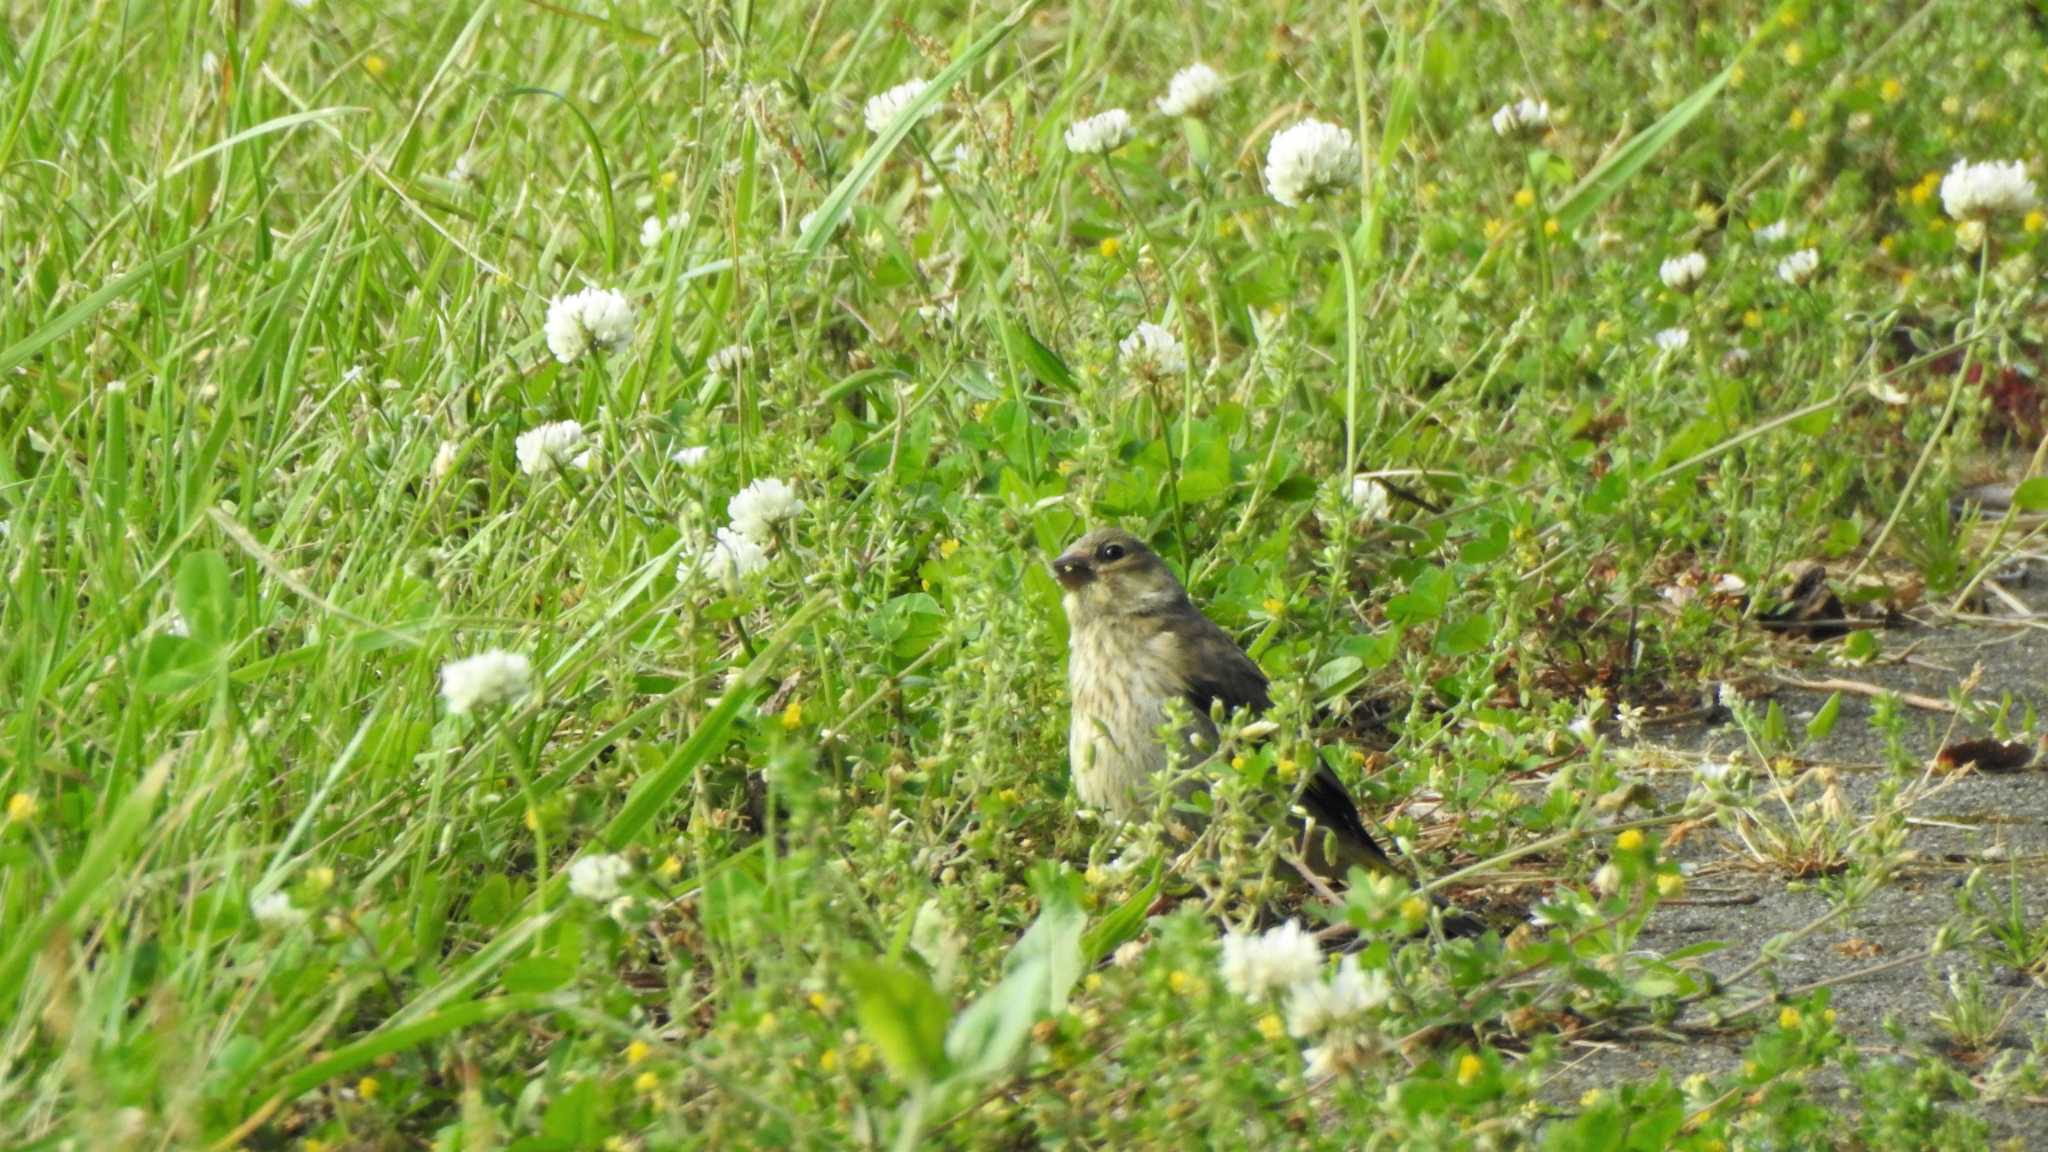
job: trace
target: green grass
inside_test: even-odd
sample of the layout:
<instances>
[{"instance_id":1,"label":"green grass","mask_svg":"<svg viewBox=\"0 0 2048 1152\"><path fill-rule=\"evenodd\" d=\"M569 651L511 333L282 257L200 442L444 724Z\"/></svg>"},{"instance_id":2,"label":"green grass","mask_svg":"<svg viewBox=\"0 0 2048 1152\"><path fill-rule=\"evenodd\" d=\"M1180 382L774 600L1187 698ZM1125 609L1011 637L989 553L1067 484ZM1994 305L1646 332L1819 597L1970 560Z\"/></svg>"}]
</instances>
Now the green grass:
<instances>
[{"instance_id":1,"label":"green grass","mask_svg":"<svg viewBox=\"0 0 2048 1152\"><path fill-rule=\"evenodd\" d=\"M1973 5L1628 6L1316 5L487 5L197 4L17 7L0 42L0 426L0 796L0 1145L55 1148L1176 1147L1786 1147L1837 1131L1810 1071L1843 1067L1869 1147L1976 1138L1928 1100L1954 1090L1954 1068L1860 1064L1818 992L1770 1018L1767 955L1733 988L1635 938L1680 880L1657 837L1680 813L1615 813L1629 758L1571 721L1678 701L1773 656L1753 604L1705 591L1724 573L1771 591L1788 562L1815 558L1959 605L1985 569L2041 542L2031 516L1985 531L1949 510L1963 484L2039 470L2042 217L1998 219L1981 260L1959 251L1932 180L1956 160L2048 156L2048 33ZM1064 623L1045 561L1088 523L1141 530L1276 680L1278 732L1222 764L1202 853L1155 826L1116 833L1076 813L1065 767ZM1341 1075L1311 1076L1278 1008L1231 995L1217 973L1218 934L1275 899L1270 795L1316 756L1339 768L1424 877L1469 892L1517 861L1551 876L1546 927L1433 946L1397 887L1302 911L1359 927L1396 992ZM1752 1053L1740 1076L1557 1098L1561 1033L1623 1036L1711 1005L1753 1008ZM1364 146L1362 178L1297 211L1272 202L1259 174L1271 134L1307 115L1346 124ZM730 584L677 579L748 482L787 479L806 507L775 533L766 569ZM624 292L639 314L626 348L561 366L542 337L549 300L590 285ZM536 691L514 706L452 716L437 695L442 664L491 647L529 655ZM1850 859L1849 903L1888 873L1882 818L1831 833L1801 814L1785 826ZM515 438L572 418L596 440L589 469L522 475ZM1115 347L1142 320L1172 328L1190 353L1183 379L1134 381ZM1200 58L1230 82L1198 120L1153 111L1171 72ZM1106 160L1066 153L1071 120L1121 105L1139 138ZM633 861L626 901L608 908L570 890L570 863L601 852ZM1342 498L1351 462L1423 498L1365 521ZM928 117L866 130L867 96L926 77ZM1501 140L1490 113L1527 94L1555 109L1548 134ZM1327 717L1371 699L1394 718L1383 751ZM1697 293L1666 292L1657 263L1696 248L1711 261ZM1797 746L1768 715L1743 715L1761 754ZM1795 289L1774 267L1809 246L1821 272ZM643 247L642 218L688 217ZM298 918L254 917L282 892Z\"/></svg>"}]
</instances>

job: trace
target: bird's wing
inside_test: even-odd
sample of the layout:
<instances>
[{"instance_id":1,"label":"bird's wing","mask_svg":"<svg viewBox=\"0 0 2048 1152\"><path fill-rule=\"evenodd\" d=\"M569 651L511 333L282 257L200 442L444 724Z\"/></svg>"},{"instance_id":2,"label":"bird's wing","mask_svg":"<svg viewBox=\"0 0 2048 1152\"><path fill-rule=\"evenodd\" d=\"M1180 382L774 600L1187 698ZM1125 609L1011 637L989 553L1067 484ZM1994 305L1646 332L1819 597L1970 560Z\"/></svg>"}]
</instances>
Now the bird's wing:
<instances>
[{"instance_id":1,"label":"bird's wing","mask_svg":"<svg viewBox=\"0 0 2048 1152\"><path fill-rule=\"evenodd\" d=\"M1255 713L1265 711L1271 703L1266 676L1224 631L1191 606L1169 619L1166 626L1181 649L1178 655L1187 701L1197 714L1207 715L1213 703L1220 701L1226 714L1245 707Z\"/></svg>"},{"instance_id":2,"label":"bird's wing","mask_svg":"<svg viewBox=\"0 0 2048 1152\"><path fill-rule=\"evenodd\" d=\"M1220 701L1226 713L1244 707L1258 714L1271 706L1268 678L1227 633L1190 605L1167 623L1183 650L1179 653L1188 702L1198 716L1206 717L1213 702ZM1316 823L1337 833L1344 858L1342 866L1356 865L1371 871L1394 871L1394 867L1365 826L1355 802L1339 777L1326 765L1319 764L1300 795L1300 806Z\"/></svg>"}]
</instances>

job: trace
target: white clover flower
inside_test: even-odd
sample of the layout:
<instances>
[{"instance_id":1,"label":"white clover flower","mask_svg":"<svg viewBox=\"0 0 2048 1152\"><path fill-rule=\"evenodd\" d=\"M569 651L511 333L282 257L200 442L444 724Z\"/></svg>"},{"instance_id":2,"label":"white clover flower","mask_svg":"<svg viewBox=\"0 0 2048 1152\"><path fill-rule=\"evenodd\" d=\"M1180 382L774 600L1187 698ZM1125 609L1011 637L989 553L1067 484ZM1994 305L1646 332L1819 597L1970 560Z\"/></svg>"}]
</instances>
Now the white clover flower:
<instances>
[{"instance_id":1,"label":"white clover flower","mask_svg":"<svg viewBox=\"0 0 2048 1152\"><path fill-rule=\"evenodd\" d=\"M928 83L921 79L913 79L897 85L869 99L864 106L864 119L866 127L872 132L879 134L886 130L896 117L928 88ZM930 115L930 109L924 115Z\"/></svg>"},{"instance_id":2,"label":"white clover flower","mask_svg":"<svg viewBox=\"0 0 2048 1152\"><path fill-rule=\"evenodd\" d=\"M1493 129L1497 135L1505 138L1520 135L1539 135L1550 126L1550 108L1547 102L1532 98L1525 98L1519 101L1506 103L1494 113L1491 119Z\"/></svg>"},{"instance_id":3,"label":"white clover flower","mask_svg":"<svg viewBox=\"0 0 2048 1152\"><path fill-rule=\"evenodd\" d=\"M1116 108L1076 121L1065 132L1064 141L1070 152L1077 155L1106 155L1130 143L1135 137L1135 129L1129 114L1121 108Z\"/></svg>"},{"instance_id":4,"label":"white clover flower","mask_svg":"<svg viewBox=\"0 0 2048 1152\"><path fill-rule=\"evenodd\" d=\"M686 469L696 469L706 462L710 453L709 446L687 446L676 449L670 456L671 461Z\"/></svg>"},{"instance_id":5,"label":"white clover flower","mask_svg":"<svg viewBox=\"0 0 2048 1152\"><path fill-rule=\"evenodd\" d=\"M687 224L689 217L687 212L678 211L665 218L657 215L646 217L643 221L641 231L641 241L644 248L651 249L660 247L667 233L680 228Z\"/></svg>"},{"instance_id":6,"label":"white clover flower","mask_svg":"<svg viewBox=\"0 0 2048 1152\"><path fill-rule=\"evenodd\" d=\"M1985 220L1996 215L2021 214L2032 208L2037 201L2036 187L2020 161L1972 163L1960 158L1939 184L1942 203L1948 215L1959 220Z\"/></svg>"},{"instance_id":7,"label":"white clover flower","mask_svg":"<svg viewBox=\"0 0 2048 1152\"><path fill-rule=\"evenodd\" d=\"M1353 477L1345 492L1346 501L1356 510L1360 518L1369 522L1383 521L1392 514L1391 491L1380 480L1360 475Z\"/></svg>"},{"instance_id":8,"label":"white clover flower","mask_svg":"<svg viewBox=\"0 0 2048 1152\"><path fill-rule=\"evenodd\" d=\"M548 347L559 362L569 364L596 349L618 351L630 342L635 318L634 308L620 293L606 289L590 288L554 300L549 307L544 330Z\"/></svg>"},{"instance_id":9,"label":"white clover flower","mask_svg":"<svg viewBox=\"0 0 2048 1152\"><path fill-rule=\"evenodd\" d=\"M471 182L476 177L479 162L473 150L467 150L458 156L448 175L448 179L453 183L464 184Z\"/></svg>"},{"instance_id":10,"label":"white clover flower","mask_svg":"<svg viewBox=\"0 0 2048 1152\"><path fill-rule=\"evenodd\" d=\"M274 929L285 929L304 922L307 917L306 911L295 907L288 893L280 890L270 892L258 897L251 902L251 912L254 919L262 926Z\"/></svg>"},{"instance_id":11,"label":"white clover flower","mask_svg":"<svg viewBox=\"0 0 2048 1152\"><path fill-rule=\"evenodd\" d=\"M1178 377L1186 373L1188 362L1184 347L1171 331L1158 324L1143 322L1118 344L1119 364L1132 375L1146 379Z\"/></svg>"},{"instance_id":12,"label":"white clover flower","mask_svg":"<svg viewBox=\"0 0 2048 1152\"><path fill-rule=\"evenodd\" d=\"M1595 892L1604 897L1613 896L1619 891L1622 881L1620 870L1611 862L1601 866L1596 872L1592 880L1592 886Z\"/></svg>"},{"instance_id":13,"label":"white clover flower","mask_svg":"<svg viewBox=\"0 0 2048 1152\"><path fill-rule=\"evenodd\" d=\"M1170 78L1165 96L1155 103L1159 111L1168 116L1179 117L1192 116L1210 105L1222 92L1224 85L1223 78L1216 70L1204 63L1196 63L1178 71Z\"/></svg>"},{"instance_id":14,"label":"white clover flower","mask_svg":"<svg viewBox=\"0 0 2048 1152\"><path fill-rule=\"evenodd\" d=\"M1220 969L1225 983L1232 991L1249 1000L1261 1000L1270 993L1289 989L1298 984L1316 979L1322 960L1320 949L1313 937L1291 919L1265 933L1257 935L1232 931L1223 939Z\"/></svg>"},{"instance_id":15,"label":"white clover flower","mask_svg":"<svg viewBox=\"0 0 2048 1152\"><path fill-rule=\"evenodd\" d=\"M1781 218L1768 225L1754 230L1753 237L1758 243L1769 245L1778 243L1788 237L1790 233L1790 226L1787 220Z\"/></svg>"},{"instance_id":16,"label":"white clover flower","mask_svg":"<svg viewBox=\"0 0 2048 1152\"><path fill-rule=\"evenodd\" d=\"M1695 251L1661 262L1658 275L1666 287L1682 293L1688 293L1694 290L1705 276L1708 264L1707 257L1702 253Z\"/></svg>"},{"instance_id":17,"label":"white clover flower","mask_svg":"<svg viewBox=\"0 0 2048 1152\"><path fill-rule=\"evenodd\" d=\"M1806 248L1792 253L1779 261L1776 270L1777 276L1784 282L1795 287L1805 285L1817 273L1819 266L1819 255L1816 249Z\"/></svg>"},{"instance_id":18,"label":"white clover flower","mask_svg":"<svg viewBox=\"0 0 2048 1152\"><path fill-rule=\"evenodd\" d=\"M162 626L164 634L175 637L184 638L189 637L191 632L189 621L182 612L173 608L164 618Z\"/></svg>"},{"instance_id":19,"label":"white clover flower","mask_svg":"<svg viewBox=\"0 0 2048 1152\"><path fill-rule=\"evenodd\" d=\"M460 443L454 440L442 440L430 465L430 477L435 480L442 480L453 471L459 457Z\"/></svg>"},{"instance_id":20,"label":"white clover flower","mask_svg":"<svg viewBox=\"0 0 2048 1152\"><path fill-rule=\"evenodd\" d=\"M563 468L587 469L590 463L591 445L580 423L572 419L540 425L521 434L515 441L517 459L522 472L531 475L544 475Z\"/></svg>"},{"instance_id":21,"label":"white clover flower","mask_svg":"<svg viewBox=\"0 0 2048 1152\"><path fill-rule=\"evenodd\" d=\"M753 359L753 352L750 346L743 344L733 344L720 349L710 355L706 361L706 371L712 376L722 378L731 376Z\"/></svg>"},{"instance_id":22,"label":"white clover flower","mask_svg":"<svg viewBox=\"0 0 2048 1152\"><path fill-rule=\"evenodd\" d=\"M1320 1035L1335 1026L1353 1021L1377 1009L1389 1001L1392 995L1392 986L1385 973L1377 969L1369 973L1361 971L1356 955L1347 955L1342 960L1334 977L1328 980L1310 980L1293 985L1286 1009L1287 1033L1298 1039L1309 1039Z\"/></svg>"},{"instance_id":23,"label":"white clover flower","mask_svg":"<svg viewBox=\"0 0 2048 1152\"><path fill-rule=\"evenodd\" d=\"M762 546L747 535L728 527L718 529L712 542L693 555L686 555L679 561L676 573L678 580L686 582L701 578L728 585L735 585L765 568L769 560Z\"/></svg>"},{"instance_id":24,"label":"white clover flower","mask_svg":"<svg viewBox=\"0 0 2048 1152\"><path fill-rule=\"evenodd\" d=\"M752 541L763 542L770 537L776 525L793 519L804 511L804 503L789 484L777 478L764 478L755 481L732 497L728 504L727 511L734 530Z\"/></svg>"},{"instance_id":25,"label":"white clover flower","mask_svg":"<svg viewBox=\"0 0 2048 1152\"><path fill-rule=\"evenodd\" d=\"M521 699L530 691L532 673L530 661L524 654L493 649L443 665L440 674L442 695L449 713L465 716L478 708L487 708Z\"/></svg>"},{"instance_id":26,"label":"white clover flower","mask_svg":"<svg viewBox=\"0 0 2048 1152\"><path fill-rule=\"evenodd\" d=\"M1735 771L1735 766L1732 762L1723 760L1703 760L1693 768L1693 775L1704 783L1717 784L1726 781Z\"/></svg>"},{"instance_id":27,"label":"white clover flower","mask_svg":"<svg viewBox=\"0 0 2048 1152\"><path fill-rule=\"evenodd\" d=\"M633 870L629 862L622 856L614 854L596 854L581 856L571 864L568 873L568 887L575 896L598 903L609 903L621 895L623 882L631 876Z\"/></svg>"},{"instance_id":28,"label":"white clover flower","mask_svg":"<svg viewBox=\"0 0 2048 1152\"><path fill-rule=\"evenodd\" d=\"M1352 135L1340 126L1317 120L1304 120L1274 135L1269 147L1264 175L1269 194L1286 207L1295 207L1329 193L1360 176L1360 154Z\"/></svg>"},{"instance_id":29,"label":"white clover flower","mask_svg":"<svg viewBox=\"0 0 2048 1152\"><path fill-rule=\"evenodd\" d=\"M1655 346L1663 353L1675 353L1684 349L1689 345L1690 339L1689 329L1681 327L1663 329L1654 335Z\"/></svg>"}]
</instances>

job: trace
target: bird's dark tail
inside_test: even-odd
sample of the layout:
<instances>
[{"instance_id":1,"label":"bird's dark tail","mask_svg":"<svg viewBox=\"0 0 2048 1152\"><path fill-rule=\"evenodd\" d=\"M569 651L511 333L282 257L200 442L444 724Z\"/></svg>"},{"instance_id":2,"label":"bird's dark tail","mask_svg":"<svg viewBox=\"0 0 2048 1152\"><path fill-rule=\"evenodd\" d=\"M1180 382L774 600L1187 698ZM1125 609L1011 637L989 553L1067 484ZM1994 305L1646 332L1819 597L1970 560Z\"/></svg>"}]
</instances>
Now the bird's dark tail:
<instances>
[{"instance_id":1,"label":"bird's dark tail","mask_svg":"<svg viewBox=\"0 0 2048 1152\"><path fill-rule=\"evenodd\" d=\"M1322 766L1304 789L1299 803L1312 821L1331 832L1334 860L1328 859L1324 850L1310 853L1310 865L1343 877L1354 867L1369 874L1386 874L1407 878L1406 871L1395 864L1366 827L1353 799L1334 772ZM1432 904L1441 911L1442 929L1449 938L1481 936L1489 926L1475 915L1449 906L1439 898L1432 897Z\"/></svg>"}]
</instances>

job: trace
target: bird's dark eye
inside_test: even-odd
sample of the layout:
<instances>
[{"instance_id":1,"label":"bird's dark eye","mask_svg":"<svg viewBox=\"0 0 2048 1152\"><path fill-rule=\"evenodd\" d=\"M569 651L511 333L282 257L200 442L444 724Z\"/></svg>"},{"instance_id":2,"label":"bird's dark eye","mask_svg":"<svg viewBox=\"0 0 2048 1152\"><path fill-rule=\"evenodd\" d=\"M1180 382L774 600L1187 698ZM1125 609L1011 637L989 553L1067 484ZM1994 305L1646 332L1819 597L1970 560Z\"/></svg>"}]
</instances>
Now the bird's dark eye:
<instances>
[{"instance_id":1,"label":"bird's dark eye","mask_svg":"<svg viewBox=\"0 0 2048 1152\"><path fill-rule=\"evenodd\" d=\"M1122 559L1126 554L1126 549L1121 544L1111 543L1103 545L1098 551L1097 556L1101 562L1110 563Z\"/></svg>"}]
</instances>

